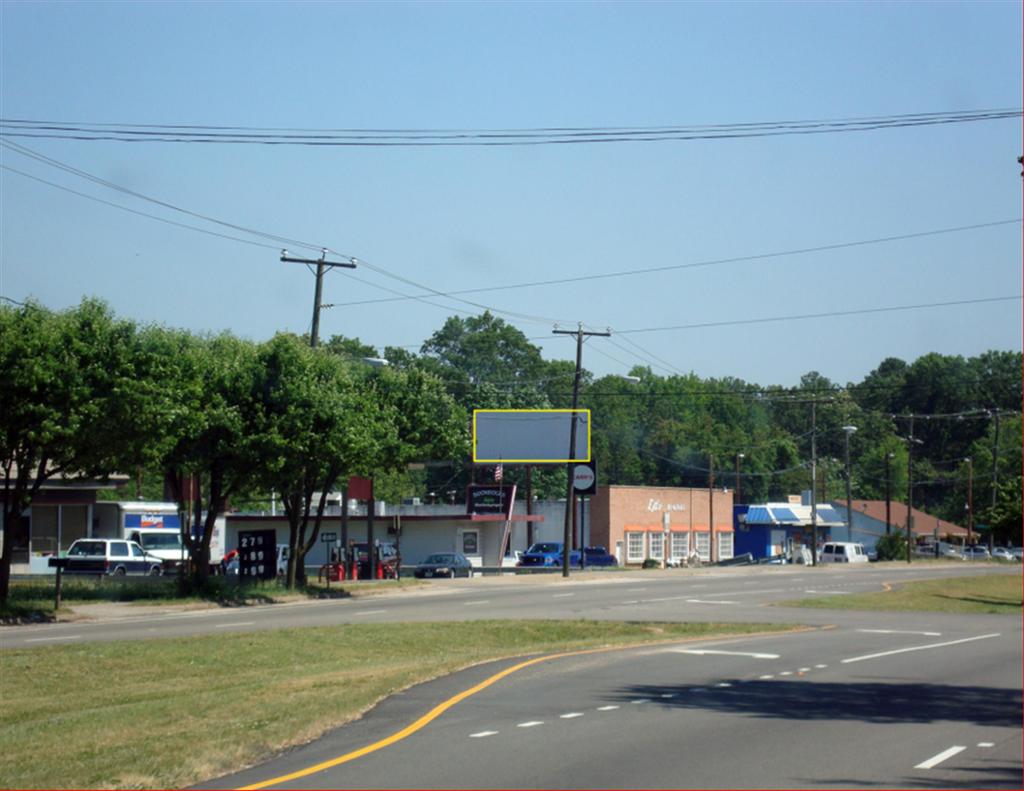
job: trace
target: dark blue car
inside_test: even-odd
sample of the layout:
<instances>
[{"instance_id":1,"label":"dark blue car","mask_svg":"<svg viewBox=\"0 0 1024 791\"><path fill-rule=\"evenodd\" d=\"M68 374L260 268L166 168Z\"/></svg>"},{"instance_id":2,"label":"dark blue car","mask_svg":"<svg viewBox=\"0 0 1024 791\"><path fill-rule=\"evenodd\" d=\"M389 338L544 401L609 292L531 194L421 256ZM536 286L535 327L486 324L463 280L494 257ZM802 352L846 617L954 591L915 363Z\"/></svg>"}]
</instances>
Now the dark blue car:
<instances>
[{"instance_id":1,"label":"dark blue car","mask_svg":"<svg viewBox=\"0 0 1024 791\"><path fill-rule=\"evenodd\" d=\"M533 545L522 555L517 565L521 567L562 567L563 557L563 544L559 542L541 542ZM585 547L585 566L617 566L618 562L614 555L609 554L604 547ZM571 550L570 555L570 566L580 566L581 560L579 550Z\"/></svg>"}]
</instances>

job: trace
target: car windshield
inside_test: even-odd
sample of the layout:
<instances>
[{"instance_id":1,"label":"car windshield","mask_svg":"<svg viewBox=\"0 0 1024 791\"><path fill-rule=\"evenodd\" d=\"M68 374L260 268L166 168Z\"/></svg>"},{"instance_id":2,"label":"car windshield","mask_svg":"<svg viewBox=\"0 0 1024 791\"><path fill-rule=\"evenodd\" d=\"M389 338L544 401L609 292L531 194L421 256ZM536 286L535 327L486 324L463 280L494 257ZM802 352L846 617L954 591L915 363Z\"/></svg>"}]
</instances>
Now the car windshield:
<instances>
[{"instance_id":1,"label":"car windshield","mask_svg":"<svg viewBox=\"0 0 1024 791\"><path fill-rule=\"evenodd\" d=\"M553 543L538 543L531 546L528 550L529 553L548 553L559 552L561 548L559 544Z\"/></svg>"},{"instance_id":2,"label":"car windshield","mask_svg":"<svg viewBox=\"0 0 1024 791\"><path fill-rule=\"evenodd\" d=\"M94 555L101 556L105 556L105 546L103 542L95 541L78 541L73 544L68 553L68 556L89 556Z\"/></svg>"},{"instance_id":3,"label":"car windshield","mask_svg":"<svg viewBox=\"0 0 1024 791\"><path fill-rule=\"evenodd\" d=\"M147 550L180 549L182 545L180 533L176 532L169 532L158 534L141 534L140 536L142 547Z\"/></svg>"},{"instance_id":4,"label":"car windshield","mask_svg":"<svg viewBox=\"0 0 1024 791\"><path fill-rule=\"evenodd\" d=\"M447 554L431 554L425 561L426 564L435 564L450 563L454 561L454 556Z\"/></svg>"}]
</instances>

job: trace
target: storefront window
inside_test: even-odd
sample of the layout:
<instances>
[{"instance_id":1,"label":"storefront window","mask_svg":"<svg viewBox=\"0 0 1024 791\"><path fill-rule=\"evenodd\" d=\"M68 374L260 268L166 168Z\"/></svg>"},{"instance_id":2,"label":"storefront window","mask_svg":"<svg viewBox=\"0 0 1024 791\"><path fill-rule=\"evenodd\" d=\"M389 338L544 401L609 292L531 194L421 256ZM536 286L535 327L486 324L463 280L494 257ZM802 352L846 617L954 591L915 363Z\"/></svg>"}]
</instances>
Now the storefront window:
<instances>
[{"instance_id":1,"label":"storefront window","mask_svg":"<svg viewBox=\"0 0 1024 791\"><path fill-rule=\"evenodd\" d=\"M710 535L706 532L697 532L695 535L696 551L701 561L710 562Z\"/></svg>"},{"instance_id":2,"label":"storefront window","mask_svg":"<svg viewBox=\"0 0 1024 791\"><path fill-rule=\"evenodd\" d=\"M734 543L733 541L734 535L730 532L717 533L718 545L718 554L719 560L724 560L733 558L734 554Z\"/></svg>"},{"instance_id":3,"label":"storefront window","mask_svg":"<svg viewBox=\"0 0 1024 791\"><path fill-rule=\"evenodd\" d=\"M644 559L644 533L640 532L631 532L626 534L627 542L627 563L641 563Z\"/></svg>"},{"instance_id":4,"label":"storefront window","mask_svg":"<svg viewBox=\"0 0 1024 791\"><path fill-rule=\"evenodd\" d=\"M653 559L659 560L663 559L664 541L664 533L655 531L649 534L650 542L650 557Z\"/></svg>"},{"instance_id":5,"label":"storefront window","mask_svg":"<svg viewBox=\"0 0 1024 791\"><path fill-rule=\"evenodd\" d=\"M670 557L674 559L684 559L688 557L689 553L689 532L672 532L671 536Z\"/></svg>"}]
</instances>

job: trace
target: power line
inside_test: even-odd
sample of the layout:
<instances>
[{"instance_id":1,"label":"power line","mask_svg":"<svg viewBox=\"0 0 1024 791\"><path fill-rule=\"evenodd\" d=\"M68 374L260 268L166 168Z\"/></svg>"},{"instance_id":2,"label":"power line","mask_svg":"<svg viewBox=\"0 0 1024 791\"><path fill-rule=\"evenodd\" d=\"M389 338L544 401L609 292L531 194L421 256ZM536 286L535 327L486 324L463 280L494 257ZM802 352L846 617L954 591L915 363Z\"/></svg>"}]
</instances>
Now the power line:
<instances>
[{"instance_id":1,"label":"power line","mask_svg":"<svg viewBox=\"0 0 1024 791\"><path fill-rule=\"evenodd\" d=\"M523 289L592 281L715 266L816 253L923 238L1022 223L1022 218L1012 219L929 230L904 234L786 250L693 262L623 270L494 286L481 287L443 292L448 296ZM386 298L335 303L339 307L379 304L416 298L404 295L397 298Z\"/></svg>"},{"instance_id":2,"label":"power line","mask_svg":"<svg viewBox=\"0 0 1024 791\"><path fill-rule=\"evenodd\" d=\"M1020 117L1021 109L949 111L840 119L751 122L728 124L619 127L557 127L511 130L431 130L403 129L285 130L265 128L182 125L95 124L24 119L0 119L0 128L7 137L42 138L141 143L243 144L254 145L332 147L409 147L524 146L735 139L797 135L843 133L1012 119Z\"/></svg>"},{"instance_id":3,"label":"power line","mask_svg":"<svg viewBox=\"0 0 1024 791\"><path fill-rule=\"evenodd\" d=\"M803 320L913 310L920 309L1011 301L1022 301L1022 295L1006 296L906 305L827 312L811 314L793 315L715 322L709 322L670 326L616 330L618 335L706 328Z\"/></svg>"}]
</instances>

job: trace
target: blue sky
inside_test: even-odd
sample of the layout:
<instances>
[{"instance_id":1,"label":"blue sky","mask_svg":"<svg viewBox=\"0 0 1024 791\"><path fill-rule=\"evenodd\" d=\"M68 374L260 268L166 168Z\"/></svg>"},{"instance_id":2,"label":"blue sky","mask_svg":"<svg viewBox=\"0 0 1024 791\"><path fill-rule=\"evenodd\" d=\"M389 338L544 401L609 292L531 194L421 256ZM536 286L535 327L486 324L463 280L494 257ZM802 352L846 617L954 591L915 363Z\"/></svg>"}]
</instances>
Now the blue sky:
<instances>
[{"instance_id":1,"label":"blue sky","mask_svg":"<svg viewBox=\"0 0 1024 791\"><path fill-rule=\"evenodd\" d=\"M502 129L719 124L1021 107L1021 4L1016 2L926 3L46 3L0 2L0 116L6 119L305 128ZM838 134L722 140L487 148L327 148L159 144L4 138L116 184L207 216L353 255L376 268L441 291L681 265L1021 218L1021 123L1019 119ZM617 333L587 343L583 364L600 375L647 363L660 375L683 372L789 386L814 369L839 382L858 381L887 356L913 359L930 351L961 355L1021 347L1021 301L638 333L631 330L1020 295L1022 227L1019 223L890 243L463 297L493 308L542 346L546 358L572 358L572 340L551 334L552 320ZM0 170L0 296L61 308L98 295L123 316L201 331L228 331L260 341L280 330L309 331L314 280L304 267L278 262L279 243L245 244L160 223ZM339 306L322 312L321 335L357 336L373 346L418 346L451 315L477 307L433 297L443 308L414 301ZM222 229L132 198L1 147L0 164L126 207L222 233ZM334 271L325 280L325 303L363 302L390 296L375 286L422 294L363 266L354 272Z\"/></svg>"}]
</instances>

